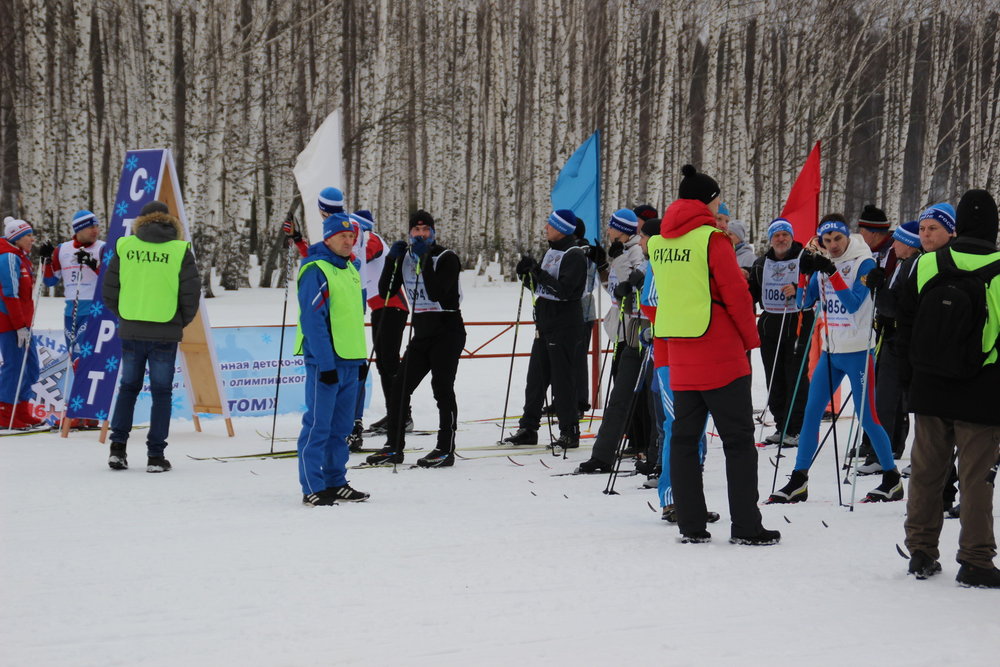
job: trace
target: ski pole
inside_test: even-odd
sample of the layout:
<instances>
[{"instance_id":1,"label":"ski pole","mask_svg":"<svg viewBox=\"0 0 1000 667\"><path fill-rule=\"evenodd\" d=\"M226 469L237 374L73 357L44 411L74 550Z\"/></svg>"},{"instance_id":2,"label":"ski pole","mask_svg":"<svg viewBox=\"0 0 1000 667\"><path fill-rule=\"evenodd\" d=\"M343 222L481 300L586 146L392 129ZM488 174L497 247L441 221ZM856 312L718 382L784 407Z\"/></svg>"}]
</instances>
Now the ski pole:
<instances>
[{"instance_id":1,"label":"ski pole","mask_svg":"<svg viewBox=\"0 0 1000 667\"><path fill-rule=\"evenodd\" d=\"M786 416L785 422L782 428L781 435L778 444L775 469L772 485L771 493L773 494L775 490L782 449L786 432L795 404L808 357L808 350L804 350L801 361L800 361L798 373ZM814 317L807 340L811 341L816 324L818 318ZM800 342L797 340L796 345Z\"/></svg>"},{"instance_id":2,"label":"ski pole","mask_svg":"<svg viewBox=\"0 0 1000 667\"><path fill-rule=\"evenodd\" d=\"M830 342L829 321L828 310L825 289L825 284L822 277L819 282L823 304L822 308L824 321L824 336L826 343L826 354L829 394L831 402L834 396L835 390L832 377L832 347ZM841 406L841 410L834 413L831 426L833 437L835 467L837 468L837 475L838 505L843 507L842 491L840 482L839 455L839 447L838 436L836 426L839 414L843 410L846 405L846 400L845 404Z\"/></svg>"},{"instance_id":3,"label":"ski pole","mask_svg":"<svg viewBox=\"0 0 1000 667\"><path fill-rule=\"evenodd\" d=\"M513 342L506 389L503 413L501 424L501 440L503 437L509 404L509 399L516 348L525 290L523 281L519 281L520 285L519 296L514 328Z\"/></svg>"},{"instance_id":4,"label":"ski pole","mask_svg":"<svg viewBox=\"0 0 1000 667\"><path fill-rule=\"evenodd\" d=\"M38 305L41 289L41 281L36 281L33 285L33 308L31 321L28 328L31 335L29 339L28 344L24 349L21 362L18 380L15 389L12 406L10 421L8 425L8 430L12 430L15 417L15 407L17 405L26 368L27 361L30 351L30 346L34 344L32 331L36 312L37 313ZM40 258L35 276L41 272L42 263Z\"/></svg>"},{"instance_id":5,"label":"ski pole","mask_svg":"<svg viewBox=\"0 0 1000 667\"><path fill-rule=\"evenodd\" d=\"M626 447L626 443L630 442L629 431L639 401L638 398L644 385L646 372L651 356L652 345L648 345L644 351L626 415L623 431L620 437L616 460L603 493L607 495L617 495L614 489Z\"/></svg>"},{"instance_id":6,"label":"ski pole","mask_svg":"<svg viewBox=\"0 0 1000 667\"><path fill-rule=\"evenodd\" d=\"M783 336L787 311L783 311L781 317L779 327L779 334L776 345L770 376L768 379L767 393L763 409L758 419L758 433L755 441L760 442L766 413L769 408L769 404L777 370L777 362L781 349L781 344ZM772 409L772 416L774 414Z\"/></svg>"},{"instance_id":7,"label":"ski pole","mask_svg":"<svg viewBox=\"0 0 1000 667\"><path fill-rule=\"evenodd\" d=\"M874 362L871 351L874 332L874 291L870 296L873 302L872 317L869 323L869 330L865 355L865 365L862 375L862 389L860 406L859 427L855 435L855 452L859 446L860 434L863 429L863 419L867 405L868 395L869 374L874 368ZM852 485L850 511L854 511L858 470L858 458L856 454L852 470ZM838 469L838 482L840 478ZM838 491L841 485L838 484ZM874 441L872 446L874 451Z\"/></svg>"},{"instance_id":8,"label":"ski pole","mask_svg":"<svg viewBox=\"0 0 1000 667\"><path fill-rule=\"evenodd\" d=\"M286 278L284 290L281 329L279 340L279 352L272 423L270 450L273 454L274 446L277 414L280 388L281 384L280 382L283 359L284 344L287 316L287 306L289 289L289 285L292 279L291 275L295 253L294 243L287 250L288 257L286 261L285 270Z\"/></svg>"},{"instance_id":9,"label":"ski pole","mask_svg":"<svg viewBox=\"0 0 1000 667\"><path fill-rule=\"evenodd\" d=\"M70 385L69 381L73 370L73 351L78 337L77 326L80 287L82 266L77 274L76 287L72 308L71 327L68 338L67 357L67 367L64 378L62 395L63 399L63 408L60 420L60 426L62 426L62 421L68 418L68 397Z\"/></svg>"}]
</instances>

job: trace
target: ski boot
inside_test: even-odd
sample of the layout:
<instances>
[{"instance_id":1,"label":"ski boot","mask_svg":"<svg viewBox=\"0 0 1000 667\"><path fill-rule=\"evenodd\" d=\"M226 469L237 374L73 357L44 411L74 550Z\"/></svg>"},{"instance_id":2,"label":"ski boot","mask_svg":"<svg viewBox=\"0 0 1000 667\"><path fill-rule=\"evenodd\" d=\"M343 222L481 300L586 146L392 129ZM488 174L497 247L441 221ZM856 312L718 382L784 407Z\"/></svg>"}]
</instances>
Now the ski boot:
<instances>
[{"instance_id":1,"label":"ski boot","mask_svg":"<svg viewBox=\"0 0 1000 667\"><path fill-rule=\"evenodd\" d=\"M806 471L793 470L788 483L769 497L765 504L778 504L802 502L807 500L808 496L808 476Z\"/></svg>"},{"instance_id":2,"label":"ski boot","mask_svg":"<svg viewBox=\"0 0 1000 667\"><path fill-rule=\"evenodd\" d=\"M780 542L780 532L776 530L769 530L762 527L756 535L748 536L731 535L730 544L756 546L766 546L775 545Z\"/></svg>"},{"instance_id":3,"label":"ski boot","mask_svg":"<svg viewBox=\"0 0 1000 667\"><path fill-rule=\"evenodd\" d=\"M575 471L578 474L589 474L610 473L612 470L612 464L601 461L595 458L590 459L579 464L579 465Z\"/></svg>"},{"instance_id":4,"label":"ski boot","mask_svg":"<svg viewBox=\"0 0 1000 667\"><path fill-rule=\"evenodd\" d=\"M515 433L503 439L501 443L517 446L529 446L538 444L538 437L537 430L523 428L519 428Z\"/></svg>"},{"instance_id":5,"label":"ski boot","mask_svg":"<svg viewBox=\"0 0 1000 667\"><path fill-rule=\"evenodd\" d=\"M361 451L363 444L363 423L361 419L355 420L352 432L347 436L346 441L350 452L355 453Z\"/></svg>"},{"instance_id":6,"label":"ski boot","mask_svg":"<svg viewBox=\"0 0 1000 667\"><path fill-rule=\"evenodd\" d=\"M565 432L560 434L559 438L552 442L551 446L555 451L555 448L561 448L564 450L579 448L579 438L578 434L570 432Z\"/></svg>"},{"instance_id":7,"label":"ski boot","mask_svg":"<svg viewBox=\"0 0 1000 667\"><path fill-rule=\"evenodd\" d=\"M371 465L398 464L404 462L404 455L402 451L398 451L387 445L380 450L370 455L366 459L366 464Z\"/></svg>"},{"instance_id":8,"label":"ski boot","mask_svg":"<svg viewBox=\"0 0 1000 667\"><path fill-rule=\"evenodd\" d=\"M868 503L873 502L889 502L902 500L904 493L900 473L896 467L883 473L882 483L877 487L868 493L862 502Z\"/></svg>"},{"instance_id":9,"label":"ski boot","mask_svg":"<svg viewBox=\"0 0 1000 667\"><path fill-rule=\"evenodd\" d=\"M436 448L423 457L417 460L417 466L427 468L449 467L454 465L455 457L452 451L440 449Z\"/></svg>"}]
</instances>

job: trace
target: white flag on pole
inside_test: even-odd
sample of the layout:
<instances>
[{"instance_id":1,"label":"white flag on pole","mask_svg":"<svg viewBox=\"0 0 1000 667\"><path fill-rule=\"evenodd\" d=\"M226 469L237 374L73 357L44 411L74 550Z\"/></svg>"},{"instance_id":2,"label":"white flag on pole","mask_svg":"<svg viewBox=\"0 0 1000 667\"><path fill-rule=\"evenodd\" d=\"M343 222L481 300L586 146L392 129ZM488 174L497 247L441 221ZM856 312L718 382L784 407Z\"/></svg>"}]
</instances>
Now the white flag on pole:
<instances>
[{"instance_id":1,"label":"white flag on pole","mask_svg":"<svg viewBox=\"0 0 1000 667\"><path fill-rule=\"evenodd\" d=\"M310 242L314 243L322 240L322 218L317 207L317 198L323 188L331 186L343 189L342 146L342 130L339 110L334 110L324 121L316 131L305 148L298 156L293 172L302 198L306 228Z\"/></svg>"}]
</instances>

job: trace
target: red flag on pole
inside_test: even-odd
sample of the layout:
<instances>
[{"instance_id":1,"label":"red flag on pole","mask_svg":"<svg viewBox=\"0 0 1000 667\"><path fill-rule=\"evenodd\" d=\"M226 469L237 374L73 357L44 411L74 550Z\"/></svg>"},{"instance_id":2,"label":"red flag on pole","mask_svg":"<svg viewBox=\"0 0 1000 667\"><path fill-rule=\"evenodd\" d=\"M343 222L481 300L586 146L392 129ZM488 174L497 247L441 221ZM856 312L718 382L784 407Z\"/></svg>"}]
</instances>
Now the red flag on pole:
<instances>
[{"instance_id":1,"label":"red flag on pole","mask_svg":"<svg viewBox=\"0 0 1000 667\"><path fill-rule=\"evenodd\" d=\"M815 234L819 219L820 172L820 142L817 141L807 159L792 187L780 216L792 223L794 239L805 245Z\"/></svg>"}]
</instances>

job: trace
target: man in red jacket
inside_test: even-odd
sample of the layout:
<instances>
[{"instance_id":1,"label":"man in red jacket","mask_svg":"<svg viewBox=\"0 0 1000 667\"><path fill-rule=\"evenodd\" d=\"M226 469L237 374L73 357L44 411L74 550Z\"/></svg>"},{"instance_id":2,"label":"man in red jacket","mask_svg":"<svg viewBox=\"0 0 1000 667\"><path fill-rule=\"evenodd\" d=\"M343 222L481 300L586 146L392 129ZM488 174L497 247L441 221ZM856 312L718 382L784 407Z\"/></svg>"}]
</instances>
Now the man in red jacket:
<instances>
[{"instance_id":1,"label":"man in red jacket","mask_svg":"<svg viewBox=\"0 0 1000 667\"><path fill-rule=\"evenodd\" d=\"M698 447L709 411L722 440L726 460L732 543L770 546L780 540L780 532L764 529L758 507L757 470L751 391L751 372L747 351L760 346L751 298L731 242L714 225L721 194L718 184L706 174L700 174L692 165L684 165L678 199L671 204L663 217L660 236L649 239L648 248L660 303L653 336L668 338L671 389L674 393L674 420L671 440L670 466L676 513L682 542L708 542L712 538L706 529L707 512Z\"/></svg>"}]
</instances>

